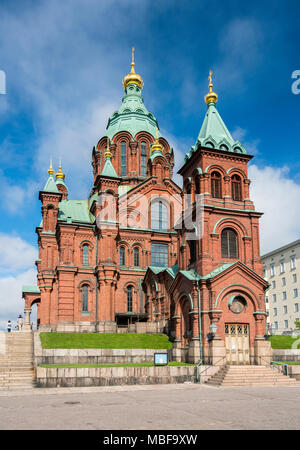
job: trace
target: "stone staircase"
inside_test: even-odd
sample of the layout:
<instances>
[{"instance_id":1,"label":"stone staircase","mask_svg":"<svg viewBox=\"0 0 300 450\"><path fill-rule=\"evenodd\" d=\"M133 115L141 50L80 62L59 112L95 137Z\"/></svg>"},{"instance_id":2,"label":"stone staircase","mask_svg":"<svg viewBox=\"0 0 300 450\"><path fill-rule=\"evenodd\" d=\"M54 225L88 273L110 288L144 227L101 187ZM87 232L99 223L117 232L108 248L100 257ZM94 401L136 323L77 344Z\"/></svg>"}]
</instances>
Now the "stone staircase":
<instances>
[{"instance_id":1,"label":"stone staircase","mask_svg":"<svg viewBox=\"0 0 300 450\"><path fill-rule=\"evenodd\" d=\"M33 336L31 331L19 331L21 332L0 333L0 390L32 389L35 385L34 379L35 377L35 373L33 363Z\"/></svg>"},{"instance_id":2,"label":"stone staircase","mask_svg":"<svg viewBox=\"0 0 300 450\"><path fill-rule=\"evenodd\" d=\"M248 365L246 366L224 366L214 375L210 379L206 381L206 384L220 387L231 386L300 386L300 381L285 375L275 368L271 368L270 366L262 366Z\"/></svg>"}]
</instances>

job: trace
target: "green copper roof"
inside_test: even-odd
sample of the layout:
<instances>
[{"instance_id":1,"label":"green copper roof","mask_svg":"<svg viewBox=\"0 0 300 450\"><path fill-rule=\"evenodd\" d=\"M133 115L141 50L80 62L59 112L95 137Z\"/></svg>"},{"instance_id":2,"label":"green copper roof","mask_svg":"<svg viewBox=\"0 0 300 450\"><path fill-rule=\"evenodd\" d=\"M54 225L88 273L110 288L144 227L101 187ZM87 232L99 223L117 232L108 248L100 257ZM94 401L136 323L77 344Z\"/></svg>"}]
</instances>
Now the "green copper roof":
<instances>
[{"instance_id":1,"label":"green copper roof","mask_svg":"<svg viewBox=\"0 0 300 450\"><path fill-rule=\"evenodd\" d=\"M67 189L67 187L63 179L61 178L57 178L55 182L57 186L59 184L60 184L66 187Z\"/></svg>"},{"instance_id":2,"label":"green copper roof","mask_svg":"<svg viewBox=\"0 0 300 450\"><path fill-rule=\"evenodd\" d=\"M96 218L90 213L89 208L89 200L62 200L59 204L58 220L66 221L68 223L77 222L84 223L93 224Z\"/></svg>"},{"instance_id":3,"label":"green copper roof","mask_svg":"<svg viewBox=\"0 0 300 450\"><path fill-rule=\"evenodd\" d=\"M40 290L38 286L33 286L23 285L22 288L22 293L35 293L39 294L40 292Z\"/></svg>"},{"instance_id":4,"label":"green copper roof","mask_svg":"<svg viewBox=\"0 0 300 450\"><path fill-rule=\"evenodd\" d=\"M59 191L56 185L55 180L54 181L53 175L50 175L43 189L43 192L59 193Z\"/></svg>"},{"instance_id":5,"label":"green copper roof","mask_svg":"<svg viewBox=\"0 0 300 450\"><path fill-rule=\"evenodd\" d=\"M112 164L111 159L110 157L106 157L105 163L103 169L101 173L101 175L116 178L118 178L118 176Z\"/></svg>"},{"instance_id":6,"label":"green copper roof","mask_svg":"<svg viewBox=\"0 0 300 450\"><path fill-rule=\"evenodd\" d=\"M122 104L118 111L112 114L108 121L106 134L109 138L111 140L115 134L121 131L128 131L134 138L136 134L142 131L149 132L155 139L156 133L156 127L158 127L157 121L153 114L146 109L141 93L140 87L135 84L130 84L126 87L124 96L122 100Z\"/></svg>"},{"instance_id":7,"label":"green copper roof","mask_svg":"<svg viewBox=\"0 0 300 450\"><path fill-rule=\"evenodd\" d=\"M235 141L228 130L219 113L214 102L210 102L202 125L195 145L191 147L191 151L186 154L184 162L186 162L198 148L200 145L205 147L209 147L224 151L247 154L246 150L238 140Z\"/></svg>"}]
</instances>

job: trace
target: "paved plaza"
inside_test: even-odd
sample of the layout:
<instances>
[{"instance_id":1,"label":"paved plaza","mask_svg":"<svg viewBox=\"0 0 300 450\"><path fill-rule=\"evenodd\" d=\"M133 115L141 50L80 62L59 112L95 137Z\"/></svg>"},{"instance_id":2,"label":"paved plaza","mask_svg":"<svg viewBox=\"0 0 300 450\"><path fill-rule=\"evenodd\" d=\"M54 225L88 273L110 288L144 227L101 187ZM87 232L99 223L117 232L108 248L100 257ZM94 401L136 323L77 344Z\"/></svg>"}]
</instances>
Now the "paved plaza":
<instances>
[{"instance_id":1,"label":"paved plaza","mask_svg":"<svg viewBox=\"0 0 300 450\"><path fill-rule=\"evenodd\" d=\"M250 430L286 429L293 430L300 430L300 387L231 387L221 388L192 384L172 385L126 386L88 388L69 388L35 389L19 392L0 391L0 430L20 429L24 430L37 429L56 430L101 430L105 429L118 430Z\"/></svg>"}]
</instances>

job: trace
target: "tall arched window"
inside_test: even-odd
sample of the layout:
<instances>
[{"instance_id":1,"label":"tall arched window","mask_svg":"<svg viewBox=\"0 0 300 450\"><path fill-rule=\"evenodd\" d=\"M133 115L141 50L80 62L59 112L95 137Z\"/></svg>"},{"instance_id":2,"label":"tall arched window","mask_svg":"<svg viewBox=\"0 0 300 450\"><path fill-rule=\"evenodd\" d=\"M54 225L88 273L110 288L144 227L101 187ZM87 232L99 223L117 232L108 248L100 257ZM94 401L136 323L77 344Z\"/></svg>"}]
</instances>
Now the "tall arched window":
<instances>
[{"instance_id":1,"label":"tall arched window","mask_svg":"<svg viewBox=\"0 0 300 450\"><path fill-rule=\"evenodd\" d=\"M151 229L161 231L168 231L168 213L167 206L161 201L156 201L151 204Z\"/></svg>"},{"instance_id":2,"label":"tall arched window","mask_svg":"<svg viewBox=\"0 0 300 450\"><path fill-rule=\"evenodd\" d=\"M221 186L221 176L219 172L212 172L211 177L211 194L213 198L220 198L222 197Z\"/></svg>"},{"instance_id":3,"label":"tall arched window","mask_svg":"<svg viewBox=\"0 0 300 450\"><path fill-rule=\"evenodd\" d=\"M140 248L136 247L134 249L134 266L137 267L140 265L139 262L139 249Z\"/></svg>"},{"instance_id":4,"label":"tall arched window","mask_svg":"<svg viewBox=\"0 0 300 450\"><path fill-rule=\"evenodd\" d=\"M147 172L147 149L146 144L145 142L141 142L141 176L146 176Z\"/></svg>"},{"instance_id":5,"label":"tall arched window","mask_svg":"<svg viewBox=\"0 0 300 450\"><path fill-rule=\"evenodd\" d=\"M128 312L132 312L132 308L133 300L132 302L133 296L133 288L132 286L128 286L127 291L127 308Z\"/></svg>"},{"instance_id":6,"label":"tall arched window","mask_svg":"<svg viewBox=\"0 0 300 450\"><path fill-rule=\"evenodd\" d=\"M239 258L238 257L238 249L237 234L234 230L229 228L224 228L226 229L222 230L221 237L221 242L222 258L235 259Z\"/></svg>"},{"instance_id":7,"label":"tall arched window","mask_svg":"<svg viewBox=\"0 0 300 450\"><path fill-rule=\"evenodd\" d=\"M125 247L121 246L120 249L120 265L125 265Z\"/></svg>"},{"instance_id":8,"label":"tall arched window","mask_svg":"<svg viewBox=\"0 0 300 450\"><path fill-rule=\"evenodd\" d=\"M88 310L88 285L83 285L82 288L82 312L87 312Z\"/></svg>"},{"instance_id":9,"label":"tall arched window","mask_svg":"<svg viewBox=\"0 0 300 450\"><path fill-rule=\"evenodd\" d=\"M122 142L121 143L121 176L126 176L127 174L127 153L126 142L124 141Z\"/></svg>"},{"instance_id":10,"label":"tall arched window","mask_svg":"<svg viewBox=\"0 0 300 450\"><path fill-rule=\"evenodd\" d=\"M200 180L199 176L196 176L195 180L195 184L196 194L200 194Z\"/></svg>"},{"instance_id":11,"label":"tall arched window","mask_svg":"<svg viewBox=\"0 0 300 450\"><path fill-rule=\"evenodd\" d=\"M241 179L238 175L237 175L233 175L231 179L232 189L232 199L237 201L241 201L242 199Z\"/></svg>"},{"instance_id":12,"label":"tall arched window","mask_svg":"<svg viewBox=\"0 0 300 450\"><path fill-rule=\"evenodd\" d=\"M196 242L195 240L191 240L189 241L190 253L190 263L192 263L196 261Z\"/></svg>"},{"instance_id":13,"label":"tall arched window","mask_svg":"<svg viewBox=\"0 0 300 450\"><path fill-rule=\"evenodd\" d=\"M82 261L83 265L89 265L89 248L87 244L84 244L82 248Z\"/></svg>"}]
</instances>

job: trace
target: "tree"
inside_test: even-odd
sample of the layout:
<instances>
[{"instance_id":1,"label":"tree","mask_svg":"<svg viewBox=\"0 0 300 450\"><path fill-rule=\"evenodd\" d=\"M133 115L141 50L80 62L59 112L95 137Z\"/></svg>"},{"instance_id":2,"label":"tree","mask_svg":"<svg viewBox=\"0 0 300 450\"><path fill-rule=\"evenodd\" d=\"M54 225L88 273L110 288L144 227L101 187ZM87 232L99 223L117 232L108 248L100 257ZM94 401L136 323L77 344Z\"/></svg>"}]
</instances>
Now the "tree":
<instances>
[{"instance_id":1,"label":"tree","mask_svg":"<svg viewBox=\"0 0 300 450\"><path fill-rule=\"evenodd\" d=\"M298 319L296 319L294 323L295 323L295 327L296 329L300 329L300 320Z\"/></svg>"}]
</instances>

